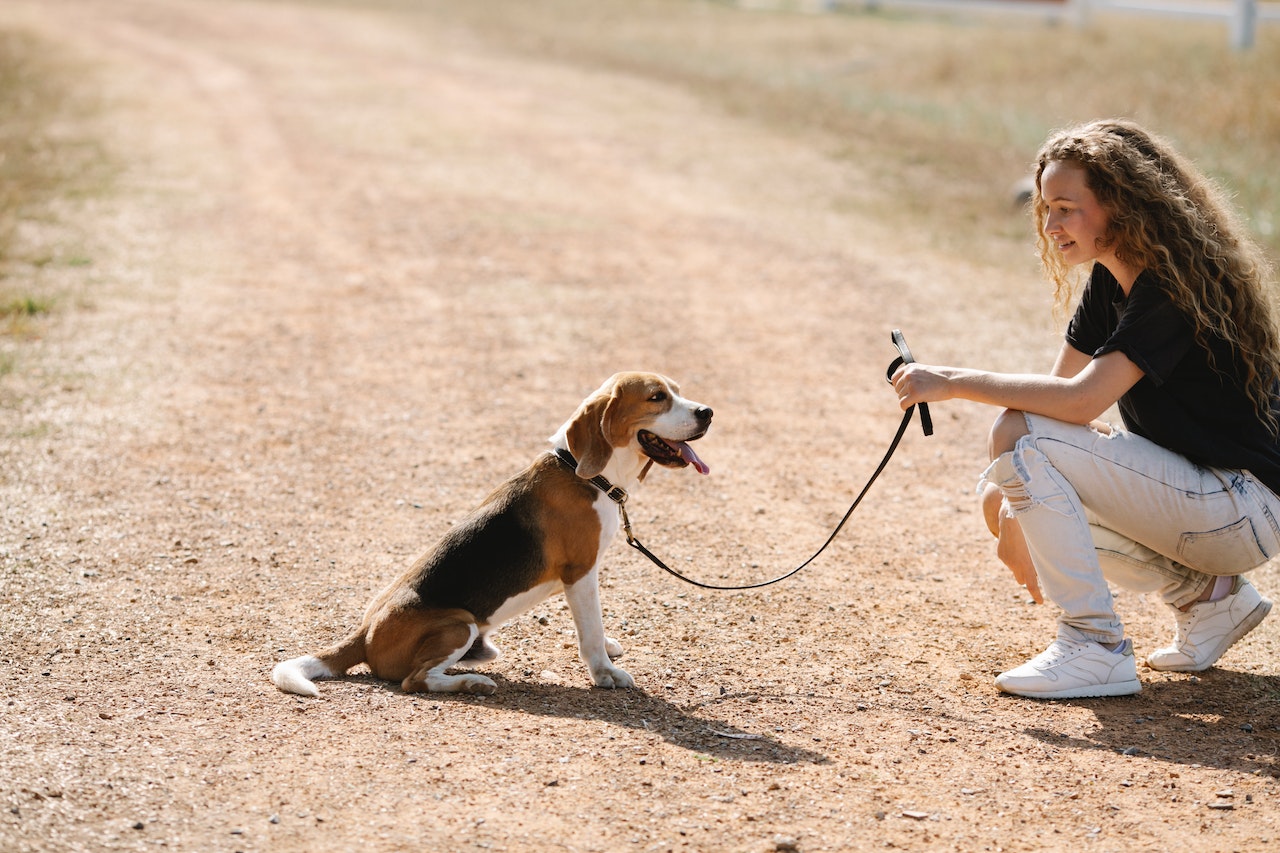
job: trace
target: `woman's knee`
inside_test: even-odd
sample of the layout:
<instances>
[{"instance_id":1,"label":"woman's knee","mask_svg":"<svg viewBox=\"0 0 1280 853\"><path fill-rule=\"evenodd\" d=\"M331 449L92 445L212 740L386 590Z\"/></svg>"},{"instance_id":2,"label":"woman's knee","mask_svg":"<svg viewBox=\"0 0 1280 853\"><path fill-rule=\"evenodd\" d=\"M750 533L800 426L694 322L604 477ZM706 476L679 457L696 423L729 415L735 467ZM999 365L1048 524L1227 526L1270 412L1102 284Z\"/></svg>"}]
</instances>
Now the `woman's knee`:
<instances>
[{"instance_id":1,"label":"woman's knee","mask_svg":"<svg viewBox=\"0 0 1280 853\"><path fill-rule=\"evenodd\" d=\"M1026 420L1026 416L1021 410L1007 409L1000 413L993 424L989 433L988 443L989 459L994 460L1003 454L1012 451L1019 440L1030 432Z\"/></svg>"}]
</instances>

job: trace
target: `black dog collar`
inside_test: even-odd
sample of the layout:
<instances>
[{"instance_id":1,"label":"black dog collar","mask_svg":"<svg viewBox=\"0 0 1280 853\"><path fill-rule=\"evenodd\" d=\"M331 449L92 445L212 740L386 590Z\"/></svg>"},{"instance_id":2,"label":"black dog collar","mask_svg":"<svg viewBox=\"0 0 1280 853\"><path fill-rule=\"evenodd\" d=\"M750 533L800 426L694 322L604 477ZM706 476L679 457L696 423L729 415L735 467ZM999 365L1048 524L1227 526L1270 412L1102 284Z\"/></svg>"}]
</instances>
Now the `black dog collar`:
<instances>
[{"instance_id":1,"label":"black dog collar","mask_svg":"<svg viewBox=\"0 0 1280 853\"><path fill-rule=\"evenodd\" d=\"M589 482L597 488L609 498L620 506L624 505L628 496L627 492L622 488L614 485L606 478L602 476L589 478ZM556 448L552 453L571 470L576 473L578 462L569 450L562 448Z\"/></svg>"}]
</instances>

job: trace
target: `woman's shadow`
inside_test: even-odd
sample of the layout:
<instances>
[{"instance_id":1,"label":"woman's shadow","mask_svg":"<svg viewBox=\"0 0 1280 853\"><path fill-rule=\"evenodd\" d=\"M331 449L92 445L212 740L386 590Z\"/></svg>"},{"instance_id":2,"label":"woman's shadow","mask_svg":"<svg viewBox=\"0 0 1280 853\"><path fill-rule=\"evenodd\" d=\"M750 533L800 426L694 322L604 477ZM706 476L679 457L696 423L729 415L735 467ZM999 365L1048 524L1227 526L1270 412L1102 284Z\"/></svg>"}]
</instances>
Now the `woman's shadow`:
<instances>
[{"instance_id":1,"label":"woman's shadow","mask_svg":"<svg viewBox=\"0 0 1280 853\"><path fill-rule=\"evenodd\" d=\"M1280 734L1280 676L1262 676L1217 669L1211 669L1193 676L1175 676L1166 681L1144 682L1142 693L1122 699L1087 700L1100 725L1085 738L1041 728L1029 728L1026 733L1052 747L1102 750L1128 756L1139 756L1176 764L1212 767L1241 773L1280 776L1277 751Z\"/></svg>"}]
</instances>

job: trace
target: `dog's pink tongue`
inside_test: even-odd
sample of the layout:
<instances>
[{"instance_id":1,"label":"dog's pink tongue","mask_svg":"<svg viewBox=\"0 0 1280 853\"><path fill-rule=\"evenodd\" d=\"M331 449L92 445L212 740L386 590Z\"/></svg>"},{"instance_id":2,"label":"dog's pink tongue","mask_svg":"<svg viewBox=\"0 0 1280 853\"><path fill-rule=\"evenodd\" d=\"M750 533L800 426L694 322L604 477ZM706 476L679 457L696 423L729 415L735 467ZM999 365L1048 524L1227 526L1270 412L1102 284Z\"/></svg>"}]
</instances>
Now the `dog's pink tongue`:
<instances>
[{"instance_id":1,"label":"dog's pink tongue","mask_svg":"<svg viewBox=\"0 0 1280 853\"><path fill-rule=\"evenodd\" d=\"M678 448L681 458L694 467L701 474L708 474L710 470L708 466L703 462L689 444L683 442L678 444Z\"/></svg>"}]
</instances>

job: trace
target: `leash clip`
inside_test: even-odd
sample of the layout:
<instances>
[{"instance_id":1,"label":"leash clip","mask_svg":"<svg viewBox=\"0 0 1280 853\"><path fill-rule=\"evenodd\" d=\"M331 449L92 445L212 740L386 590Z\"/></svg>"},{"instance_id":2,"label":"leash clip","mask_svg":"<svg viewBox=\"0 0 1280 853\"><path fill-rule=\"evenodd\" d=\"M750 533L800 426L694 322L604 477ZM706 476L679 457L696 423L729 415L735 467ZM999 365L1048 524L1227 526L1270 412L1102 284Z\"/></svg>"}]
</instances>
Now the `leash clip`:
<instances>
[{"instance_id":1,"label":"leash clip","mask_svg":"<svg viewBox=\"0 0 1280 853\"><path fill-rule=\"evenodd\" d=\"M618 505L623 528L628 544L634 546L637 540L634 537L628 515L626 511L625 504L619 503Z\"/></svg>"}]
</instances>

